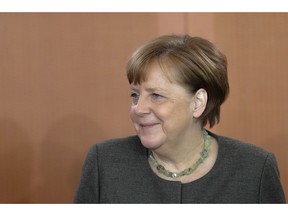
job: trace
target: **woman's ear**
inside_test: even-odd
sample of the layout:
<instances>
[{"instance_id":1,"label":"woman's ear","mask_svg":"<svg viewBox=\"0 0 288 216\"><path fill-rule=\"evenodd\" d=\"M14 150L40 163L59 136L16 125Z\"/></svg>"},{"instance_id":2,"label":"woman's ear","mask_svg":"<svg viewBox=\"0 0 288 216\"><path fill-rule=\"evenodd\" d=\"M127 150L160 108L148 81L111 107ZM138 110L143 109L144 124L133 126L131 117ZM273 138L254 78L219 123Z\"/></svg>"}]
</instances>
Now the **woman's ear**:
<instances>
[{"instance_id":1,"label":"woman's ear","mask_svg":"<svg viewBox=\"0 0 288 216\"><path fill-rule=\"evenodd\" d=\"M198 118L202 115L205 110L208 98L208 95L205 89L201 88L195 93L194 97L193 112L193 116L196 118Z\"/></svg>"}]
</instances>

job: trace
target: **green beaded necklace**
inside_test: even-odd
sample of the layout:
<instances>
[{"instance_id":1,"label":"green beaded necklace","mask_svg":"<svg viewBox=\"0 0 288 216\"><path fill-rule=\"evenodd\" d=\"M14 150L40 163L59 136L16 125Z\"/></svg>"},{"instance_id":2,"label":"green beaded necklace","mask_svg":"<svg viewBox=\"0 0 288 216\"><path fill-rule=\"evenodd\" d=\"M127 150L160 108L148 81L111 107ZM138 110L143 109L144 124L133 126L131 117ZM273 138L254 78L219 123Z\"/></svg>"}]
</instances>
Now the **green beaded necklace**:
<instances>
[{"instance_id":1,"label":"green beaded necklace","mask_svg":"<svg viewBox=\"0 0 288 216\"><path fill-rule=\"evenodd\" d=\"M204 147L201 153L200 152L200 157L193 165L186 169L180 172L172 172L168 170L157 162L157 161L154 157L152 151L149 151L149 159L152 163L155 168L156 166L157 171L167 177L175 179L183 176L188 175L195 171L198 167L198 166L204 162L204 160L208 157L209 149L209 148L211 144L210 137L206 130L203 130L204 143Z\"/></svg>"}]
</instances>

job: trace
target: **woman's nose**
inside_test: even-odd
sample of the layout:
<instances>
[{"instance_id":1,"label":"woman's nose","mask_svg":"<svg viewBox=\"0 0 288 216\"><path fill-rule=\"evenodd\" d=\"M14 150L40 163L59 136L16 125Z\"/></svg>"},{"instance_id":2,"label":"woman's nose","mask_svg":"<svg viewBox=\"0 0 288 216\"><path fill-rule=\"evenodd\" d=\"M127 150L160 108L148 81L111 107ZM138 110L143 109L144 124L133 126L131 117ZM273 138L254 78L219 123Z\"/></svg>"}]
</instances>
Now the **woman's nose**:
<instances>
[{"instance_id":1,"label":"woman's nose","mask_svg":"<svg viewBox=\"0 0 288 216\"><path fill-rule=\"evenodd\" d=\"M140 97L135 105L134 109L136 114L141 115L146 114L150 112L150 104L148 100L144 98L142 98Z\"/></svg>"}]
</instances>

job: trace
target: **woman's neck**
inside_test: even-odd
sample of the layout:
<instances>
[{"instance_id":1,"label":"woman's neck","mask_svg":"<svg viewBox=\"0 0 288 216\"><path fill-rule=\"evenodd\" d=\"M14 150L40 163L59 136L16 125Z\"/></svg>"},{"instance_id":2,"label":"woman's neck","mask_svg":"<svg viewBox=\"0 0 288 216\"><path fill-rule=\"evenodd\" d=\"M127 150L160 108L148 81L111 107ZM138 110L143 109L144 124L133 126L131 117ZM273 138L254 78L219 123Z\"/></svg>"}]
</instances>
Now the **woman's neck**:
<instances>
[{"instance_id":1,"label":"woman's neck","mask_svg":"<svg viewBox=\"0 0 288 216\"><path fill-rule=\"evenodd\" d=\"M193 164L194 161L198 159L201 151L202 151L204 145L204 141L202 129L195 131L189 135L185 140L185 137L180 140L171 141L152 151L154 156L158 163L165 167L165 168L176 172L185 169Z\"/></svg>"}]
</instances>

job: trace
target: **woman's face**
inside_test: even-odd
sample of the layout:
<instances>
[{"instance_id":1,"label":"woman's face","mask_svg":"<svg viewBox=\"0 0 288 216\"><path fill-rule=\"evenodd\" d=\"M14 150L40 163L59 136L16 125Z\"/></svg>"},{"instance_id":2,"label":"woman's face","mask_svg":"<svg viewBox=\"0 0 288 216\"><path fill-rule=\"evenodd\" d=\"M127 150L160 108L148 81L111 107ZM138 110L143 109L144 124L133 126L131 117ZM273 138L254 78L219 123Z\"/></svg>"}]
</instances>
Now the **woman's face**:
<instances>
[{"instance_id":1,"label":"woman's face","mask_svg":"<svg viewBox=\"0 0 288 216\"><path fill-rule=\"evenodd\" d=\"M163 73L160 67L155 64L150 70L146 78L146 80L142 81L140 85L131 84L131 95L132 99L131 112L131 118L137 133L143 145L147 148L156 149L166 144L169 145L173 145L186 140L184 139L191 139L192 128L194 123L193 116L193 95L189 94L185 88L174 82L169 81Z\"/></svg>"}]
</instances>

